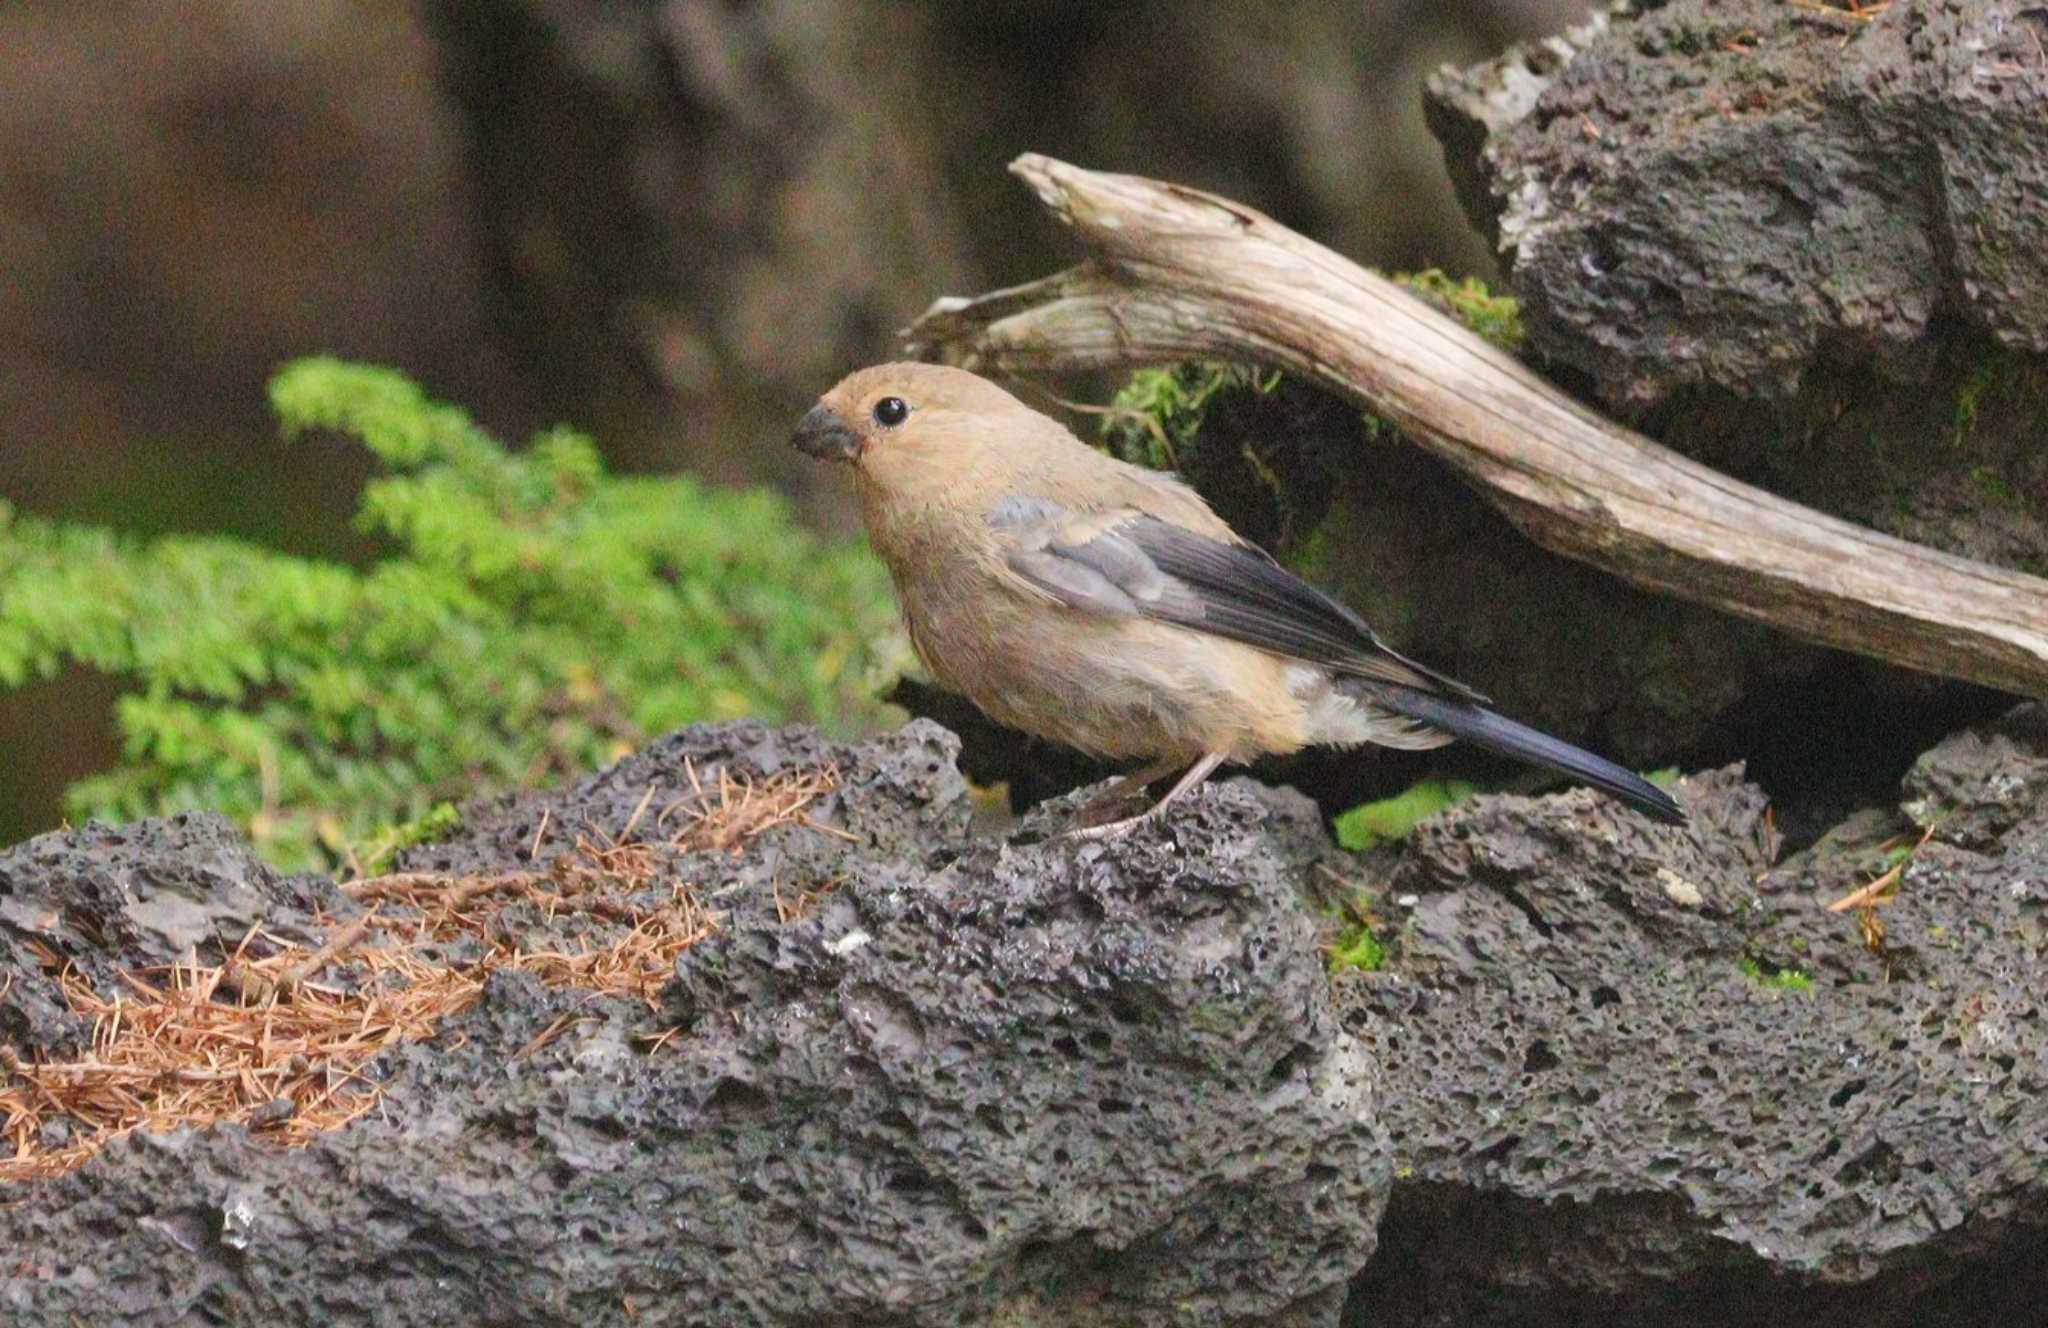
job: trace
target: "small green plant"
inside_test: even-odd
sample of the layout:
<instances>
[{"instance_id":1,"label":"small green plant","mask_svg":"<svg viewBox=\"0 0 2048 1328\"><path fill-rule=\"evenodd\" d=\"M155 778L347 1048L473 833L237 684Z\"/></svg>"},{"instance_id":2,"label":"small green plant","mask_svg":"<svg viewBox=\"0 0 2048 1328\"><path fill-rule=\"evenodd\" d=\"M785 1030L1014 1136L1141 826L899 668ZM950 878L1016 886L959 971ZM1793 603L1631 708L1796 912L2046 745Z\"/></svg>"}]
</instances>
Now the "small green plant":
<instances>
[{"instance_id":1,"label":"small green plant","mask_svg":"<svg viewBox=\"0 0 2048 1328\"><path fill-rule=\"evenodd\" d=\"M1374 973L1384 967L1387 958L1385 947L1368 923L1363 920L1352 920L1339 933L1329 952L1329 965L1332 974L1350 970Z\"/></svg>"},{"instance_id":2,"label":"small green plant","mask_svg":"<svg viewBox=\"0 0 2048 1328\"><path fill-rule=\"evenodd\" d=\"M1118 393L1103 419L1102 435L1109 452L1123 459L1158 469L1173 469L1194 444L1211 399L1227 389L1244 387L1262 393L1271 393L1282 379L1278 371L1262 371L1243 365L1204 361L1187 361L1168 366L1136 370Z\"/></svg>"},{"instance_id":3,"label":"small green plant","mask_svg":"<svg viewBox=\"0 0 2048 1328\"><path fill-rule=\"evenodd\" d=\"M1361 852L1384 843L1406 838L1421 820L1465 800L1478 791L1476 786L1466 781L1433 779L1421 781L1393 797L1355 807L1336 816L1333 821L1333 831L1340 846L1354 852Z\"/></svg>"},{"instance_id":4,"label":"small green plant","mask_svg":"<svg viewBox=\"0 0 2048 1328\"><path fill-rule=\"evenodd\" d=\"M1414 273L1394 275L1393 280L1417 292L1495 345L1511 352L1518 352L1524 344L1525 332L1518 301L1510 296L1495 295L1481 279L1471 277L1455 280L1436 268Z\"/></svg>"},{"instance_id":5,"label":"small green plant","mask_svg":"<svg viewBox=\"0 0 2048 1328\"><path fill-rule=\"evenodd\" d=\"M1739 964L1746 977L1759 985L1779 990L1810 994L1814 988L1810 974L1794 966L1772 966L1754 955L1744 955Z\"/></svg>"},{"instance_id":6,"label":"small green plant","mask_svg":"<svg viewBox=\"0 0 2048 1328\"><path fill-rule=\"evenodd\" d=\"M120 677L121 763L68 791L70 815L127 818L194 808L216 808L240 820L264 854L286 866L362 859L451 829L456 801L592 768L681 723L751 715L857 729L884 714L875 694L883 653L896 649L887 577L863 550L827 544L797 528L773 494L709 490L685 478L611 477L588 439L557 429L515 454L395 372L321 359L289 365L272 383L271 400L288 434L321 427L357 436L389 469L362 493L359 524L389 539L385 555L361 569L279 554L239 540L181 534L148 542L0 511L0 687L80 666Z\"/></svg>"}]
</instances>

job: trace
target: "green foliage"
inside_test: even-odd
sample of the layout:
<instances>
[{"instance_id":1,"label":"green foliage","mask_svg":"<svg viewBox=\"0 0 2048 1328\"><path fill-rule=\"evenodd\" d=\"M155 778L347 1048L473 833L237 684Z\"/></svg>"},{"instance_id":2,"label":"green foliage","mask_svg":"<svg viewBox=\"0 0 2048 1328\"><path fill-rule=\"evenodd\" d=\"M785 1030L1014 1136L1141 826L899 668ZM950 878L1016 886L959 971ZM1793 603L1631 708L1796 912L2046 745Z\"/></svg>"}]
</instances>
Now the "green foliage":
<instances>
[{"instance_id":1,"label":"green foliage","mask_svg":"<svg viewBox=\"0 0 2048 1328\"><path fill-rule=\"evenodd\" d=\"M556 429L516 455L395 372L312 359L284 369L270 398L288 433L328 427L359 437L388 467L361 495L359 524L389 539L386 554L362 570L288 556L230 539L185 534L148 541L20 516L0 504L0 686L78 666L109 673L128 685L118 704L123 760L69 791L70 814L124 818L209 806L238 818L267 855L289 866L374 852L451 828L452 802L594 767L681 723L750 715L854 727L881 717L873 686L878 649L895 638L885 573L864 551L826 544L796 528L773 494L708 490L685 478L609 477L588 439Z\"/></svg>"},{"instance_id":2,"label":"green foliage","mask_svg":"<svg viewBox=\"0 0 2048 1328\"><path fill-rule=\"evenodd\" d=\"M1496 345L1511 352L1518 352L1524 343L1525 333L1517 299L1493 294L1483 281L1471 277L1455 281L1438 269L1429 269L1418 273L1394 275L1394 280L1414 291Z\"/></svg>"},{"instance_id":3,"label":"green foliage","mask_svg":"<svg viewBox=\"0 0 2048 1328\"><path fill-rule=\"evenodd\" d=\"M1477 791L1476 786L1465 781L1432 779L1422 781L1393 797L1355 807L1334 817L1333 828L1338 843L1347 850L1358 852L1392 841L1403 839L1425 818L1465 800Z\"/></svg>"},{"instance_id":4,"label":"green foliage","mask_svg":"<svg viewBox=\"0 0 2048 1328\"><path fill-rule=\"evenodd\" d=\"M1385 947L1365 921L1355 921L1345 926L1330 951L1330 971L1336 973L1351 970L1370 972L1381 970L1387 959Z\"/></svg>"},{"instance_id":5,"label":"green foliage","mask_svg":"<svg viewBox=\"0 0 2048 1328\"><path fill-rule=\"evenodd\" d=\"M1297 542L1296 547L1282 558L1283 563L1300 576L1312 582L1318 582L1325 576L1333 546L1327 523L1319 523Z\"/></svg>"},{"instance_id":6,"label":"green foliage","mask_svg":"<svg viewBox=\"0 0 2048 1328\"><path fill-rule=\"evenodd\" d=\"M1772 989L1808 994L1814 989L1810 975L1797 967L1787 966L1780 967L1767 964L1754 955L1745 955L1740 962L1741 969L1752 982Z\"/></svg>"},{"instance_id":7,"label":"green foliage","mask_svg":"<svg viewBox=\"0 0 2048 1328\"><path fill-rule=\"evenodd\" d=\"M1279 373L1236 364L1191 360L1166 367L1138 369L1117 394L1103 423L1103 437L1109 451L1122 459L1160 469L1175 469L1181 456L1194 446L1206 410L1214 396L1227 389L1241 387L1268 394L1281 382Z\"/></svg>"}]
</instances>

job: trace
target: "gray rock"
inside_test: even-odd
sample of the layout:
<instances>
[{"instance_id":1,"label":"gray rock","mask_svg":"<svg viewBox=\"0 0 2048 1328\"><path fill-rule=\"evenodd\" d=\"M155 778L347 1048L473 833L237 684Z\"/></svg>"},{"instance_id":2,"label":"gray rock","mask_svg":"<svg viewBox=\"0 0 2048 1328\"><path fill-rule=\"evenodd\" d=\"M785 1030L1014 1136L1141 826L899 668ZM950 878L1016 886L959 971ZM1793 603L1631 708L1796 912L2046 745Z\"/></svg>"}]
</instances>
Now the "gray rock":
<instances>
[{"instance_id":1,"label":"gray rock","mask_svg":"<svg viewBox=\"0 0 2048 1328\"><path fill-rule=\"evenodd\" d=\"M1785 1323L1893 1324L1991 1322L2048 1293L2048 1276L2030 1254L2048 1232L2048 940L2048 821L2038 816L1982 852L1934 839L1910 860L1898 896L1877 910L1886 931L1880 953L1866 945L1858 917L1823 906L1877 875L1904 820L1876 813L1774 868L1762 799L1731 770L1687 782L1696 826L1681 837L1643 834L1582 794L1534 803L1482 798L1424 826L1385 877L1388 895L1414 894L1395 970L1345 984L1350 1026L1385 1071L1384 1124L1398 1181L1376 1256L1353 1297L1372 1324ZM1947 788L1999 803L2014 766L2041 760L2038 715L2033 748L2000 762L1924 760L1959 772Z\"/></svg>"},{"instance_id":2,"label":"gray rock","mask_svg":"<svg viewBox=\"0 0 2048 1328\"><path fill-rule=\"evenodd\" d=\"M1046 840L1073 806L1050 807L1011 840L969 839L950 735L918 723L858 749L744 724L681 734L572 789L475 811L460 839L410 851L410 870L523 867L545 811L554 841L623 830L650 785L832 763L846 781L817 817L857 842L798 825L772 830L743 855L677 855L667 866L710 888L727 916L718 934L684 954L662 1012L545 989L527 975L501 972L440 1037L388 1056L390 1094L379 1112L300 1151L282 1152L236 1128L132 1138L0 1214L0 1245L39 1252L35 1271L0 1283L0 1303L22 1322L181 1323L208 1317L302 1323L948 1324L966 1322L1330 1324L1366 1255L1388 1184L1372 1063L1337 1025L1302 878L1327 847L1305 804L1232 786L1207 789L1162 831L1108 846ZM780 923L772 895L808 884L828 893L811 916ZM538 1052L519 1054L565 1013L584 1017ZM685 1031L652 1056L636 1038L673 1025ZM66 841L80 853L111 832L94 828Z\"/></svg>"},{"instance_id":3,"label":"gray rock","mask_svg":"<svg viewBox=\"0 0 2048 1328\"><path fill-rule=\"evenodd\" d=\"M1996 721L1953 735L1923 755L1906 775L1904 811L1919 827L1932 827L1941 842L1984 852L1997 852L2001 841L2018 829L2048 820L2048 708L2037 703L2018 707Z\"/></svg>"},{"instance_id":4,"label":"gray rock","mask_svg":"<svg viewBox=\"0 0 2048 1328\"><path fill-rule=\"evenodd\" d=\"M1469 212L1498 239L1523 302L1533 349L1591 374L1608 400L1647 405L1688 384L1715 384L1745 396L1787 395L1824 358L1866 361L1903 382L1927 378L1939 346L1963 323L2016 352L2048 351L2048 18L2027 0L1895 0L1863 20L1772 0L1681 0L1619 8L1572 34L1430 81L1429 113Z\"/></svg>"},{"instance_id":5,"label":"gray rock","mask_svg":"<svg viewBox=\"0 0 2048 1328\"><path fill-rule=\"evenodd\" d=\"M1689 828L1656 829L1591 793L1473 799L1358 860L1334 856L1304 800L1237 781L1202 789L1160 827L1107 846L1051 839L1079 799L1053 801L1004 836L972 835L950 735L925 722L858 747L750 724L685 731L570 789L473 807L458 838L409 850L410 870L492 871L546 860L577 837L660 840L665 789L831 764L843 780L809 825L774 828L736 855L659 850L660 879L688 879L725 914L718 933L685 952L656 1009L497 971L474 1006L379 1062L390 1093L377 1113L291 1152L234 1127L127 1138L78 1171L0 1203L0 1308L19 1323L409 1323L1485 1325L2026 1323L2048 1293L2038 1251L2048 1230L2048 818L2041 803L2048 728L2038 705L1941 744L1907 778L1905 813L1869 809L1783 863L1763 797L1734 767L1688 779ZM41 878L10 855L12 898L102 898L106 861L167 879L222 854L217 827L150 825L40 841ZM1316 915L1330 889L1366 892L1392 956L1378 973L1327 976ZM1863 917L1824 908L1915 845L1873 938ZM287 924L326 890L295 886L265 897ZM532 945L565 923L503 913ZM815 895L810 912L784 921L776 892ZM140 931L108 934L140 955L163 942Z\"/></svg>"},{"instance_id":6,"label":"gray rock","mask_svg":"<svg viewBox=\"0 0 2048 1328\"><path fill-rule=\"evenodd\" d=\"M122 826L90 824L81 832L44 834L0 853L0 969L15 979L7 1002L0 1005L0 1042L64 1051L77 1051L89 1030L70 1010L30 946L37 945L111 994L116 967L163 967L224 939L231 949L258 922L285 939L318 939L304 927L316 908L344 916L354 908L324 877L286 877L261 860L226 817L202 811Z\"/></svg>"}]
</instances>

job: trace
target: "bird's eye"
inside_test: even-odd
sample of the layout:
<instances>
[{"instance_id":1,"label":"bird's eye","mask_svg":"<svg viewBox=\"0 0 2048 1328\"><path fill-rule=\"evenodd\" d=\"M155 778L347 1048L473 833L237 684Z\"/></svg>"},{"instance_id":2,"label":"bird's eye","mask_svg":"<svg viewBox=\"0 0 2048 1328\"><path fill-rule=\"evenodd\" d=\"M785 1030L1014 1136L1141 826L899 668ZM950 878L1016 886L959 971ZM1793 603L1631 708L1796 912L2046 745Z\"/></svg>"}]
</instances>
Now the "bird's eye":
<instances>
[{"instance_id":1,"label":"bird's eye","mask_svg":"<svg viewBox=\"0 0 2048 1328\"><path fill-rule=\"evenodd\" d=\"M902 398L894 396L886 396L877 401L873 407L872 414L876 422L885 427L893 427L901 424L907 417L910 411L909 405Z\"/></svg>"}]
</instances>

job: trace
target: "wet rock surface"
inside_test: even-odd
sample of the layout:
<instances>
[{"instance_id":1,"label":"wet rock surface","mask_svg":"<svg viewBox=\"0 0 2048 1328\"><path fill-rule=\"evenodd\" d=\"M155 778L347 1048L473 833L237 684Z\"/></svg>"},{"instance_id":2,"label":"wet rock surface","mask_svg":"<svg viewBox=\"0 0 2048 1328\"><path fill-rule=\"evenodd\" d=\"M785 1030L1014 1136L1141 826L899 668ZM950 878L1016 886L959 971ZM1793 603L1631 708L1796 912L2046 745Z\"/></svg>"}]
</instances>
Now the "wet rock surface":
<instances>
[{"instance_id":1,"label":"wet rock surface","mask_svg":"<svg viewBox=\"0 0 2048 1328\"><path fill-rule=\"evenodd\" d=\"M1966 325L2013 352L2048 351L2048 17L2028 0L1901 0L1885 6L1791 6L1771 0L1678 0L1622 7L1573 33L1431 81L1429 110L1469 213L1499 240L1524 307L1534 350L1591 374L1609 401L1650 404L1687 385L1711 384L1747 397L1784 395L1823 359L1869 361L1896 380L1928 378L1938 343Z\"/></svg>"},{"instance_id":2,"label":"wet rock surface","mask_svg":"<svg viewBox=\"0 0 2048 1328\"><path fill-rule=\"evenodd\" d=\"M1387 1074L1384 1118L1398 1180L1377 1255L1355 1294L1355 1324L1780 1323L1989 1323L2039 1305L2048 1277L2030 1254L2048 1233L2048 781L2048 724L2033 706L1928 752L1907 780L1907 805L1936 831L1905 860L1896 895L1872 910L1883 936L1873 944L1859 913L1824 906L1880 875L1923 832L1896 812L1866 811L1806 851L1771 865L1765 806L1734 768L1689 781L1696 826L1683 837L1637 831L1576 794L1532 804L1482 800L1425 825L1384 871L1389 896L1406 899L1395 971L1340 986L1349 1024Z\"/></svg>"},{"instance_id":3,"label":"wet rock surface","mask_svg":"<svg viewBox=\"0 0 2048 1328\"><path fill-rule=\"evenodd\" d=\"M215 813L193 813L121 826L91 825L78 834L46 834L0 853L0 971L14 978L6 1002L0 1002L0 1041L64 1054L79 1051L89 1030L70 1010L38 959L36 948L73 963L105 993L119 989L115 973L119 968L169 965L199 948L215 948L224 938L230 948L260 922L283 939L318 945L318 934L302 925L317 907L345 915L353 908L323 876L287 877L262 861L228 819Z\"/></svg>"},{"instance_id":4,"label":"wet rock surface","mask_svg":"<svg viewBox=\"0 0 2048 1328\"><path fill-rule=\"evenodd\" d=\"M1054 822L1041 817L1009 841L970 840L951 735L917 723L890 739L848 750L801 731L739 726L683 733L571 790L482 808L456 840L414 851L408 870L525 867L530 845L622 830L657 789L687 788L726 766L755 772L833 764L844 782L807 825L773 829L743 852L675 860L727 914L718 934L686 953L662 1011L550 989L504 972L436 1037L388 1055L390 1093L379 1112L300 1151L282 1151L238 1128L133 1137L0 1211L0 1246L29 1255L0 1289L7 1313L23 1322L164 1323L253 1318L295 1323L913 1324L971 1322L1330 1323L1365 1253L1387 1188L1372 1065L1339 1029L1301 889L1325 841L1302 800L1230 787L1209 791L1163 833L1109 846L1040 841ZM99 829L28 845L40 863L107 856ZM809 891L814 911L785 922L777 904ZM60 870L38 886L53 898L86 878ZM664 1027L682 1030L652 1054L636 1038ZM566 1015L571 1031L533 1051L537 1037ZM163 840L167 868L191 848Z\"/></svg>"},{"instance_id":5,"label":"wet rock surface","mask_svg":"<svg viewBox=\"0 0 2048 1328\"><path fill-rule=\"evenodd\" d=\"M928 722L858 747L749 724L685 731L570 789L471 808L457 837L409 851L408 871L528 869L579 836L655 841L669 793L728 772L837 767L839 790L735 853L674 854L659 870L693 881L723 915L718 933L685 952L656 1009L497 973L470 1009L378 1063L390 1090L378 1112L292 1152L236 1128L131 1136L68 1177L18 1189L0 1209L0 1247L16 1254L0 1302L19 1322L184 1323L260 1317L284 1323L1233 1324L1891 1323L2017 1321L2048 1292L2035 1254L2048 1230L2048 711L2034 705L1947 740L1920 758L1894 807L1869 809L1783 862L1762 795L1733 767L1688 779L1689 828L1652 828L1590 793L1476 799L1424 824L1408 843L1353 859L1332 851L1305 800L1238 780L1205 789L1159 828L1109 846L1052 840L1078 800L1054 800L1001 837L972 833L952 737ZM324 882L270 877L212 817L47 837L0 856L0 942L38 942L102 975L170 953L162 932L75 920L127 917L153 881L194 893L207 913L259 907L276 929L343 905ZM1361 890L1392 955L1381 972L1327 974L1323 906ZM1865 916L1824 907L1892 866L1906 848L1895 894ZM6 1027L22 1051L60 1054L70 1033L57 1016ZM20 993L42 970L1 952ZM29 934L32 908L73 920Z\"/></svg>"}]
</instances>

